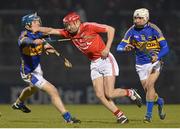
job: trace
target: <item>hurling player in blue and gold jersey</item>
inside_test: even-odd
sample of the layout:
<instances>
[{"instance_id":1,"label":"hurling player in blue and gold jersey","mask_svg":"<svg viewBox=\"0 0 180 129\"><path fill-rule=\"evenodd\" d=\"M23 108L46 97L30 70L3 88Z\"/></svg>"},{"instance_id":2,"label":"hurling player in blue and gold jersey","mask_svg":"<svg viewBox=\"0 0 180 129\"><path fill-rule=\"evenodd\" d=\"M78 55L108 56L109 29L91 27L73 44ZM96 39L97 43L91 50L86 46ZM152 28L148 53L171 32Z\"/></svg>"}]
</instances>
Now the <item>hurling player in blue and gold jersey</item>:
<instances>
[{"instance_id":1,"label":"hurling player in blue and gold jersey","mask_svg":"<svg viewBox=\"0 0 180 129\"><path fill-rule=\"evenodd\" d=\"M21 33L21 34L18 40L19 50L20 48L21 60L22 60L20 69L20 73L23 80L28 83L28 87L24 88L20 95L16 101L12 106L13 109L17 109L27 113L31 112L31 110L25 106L24 101L33 94L39 89L46 92L50 96L52 103L56 108L62 115L64 119L67 123L75 123L80 122L77 118L72 118L71 114L66 110L57 90L54 85L53 85L49 82L43 77L43 73L41 69L40 61L40 57L43 51L44 48L47 54L48 53L55 53L56 51L51 45L47 43L45 45L44 43L49 37L40 32L35 32L31 31L31 27L40 26L41 26L41 20L39 16L35 13L33 14L26 15L22 17L22 25L24 29Z\"/></svg>"},{"instance_id":2,"label":"hurling player in blue and gold jersey","mask_svg":"<svg viewBox=\"0 0 180 129\"><path fill-rule=\"evenodd\" d=\"M165 119L166 114L164 113L163 108L164 104L164 100L158 96L157 92L155 90L155 83L157 80L160 74L161 64L161 59L168 53L169 49L167 42L164 37L160 29L154 24L149 22L149 12L146 8L143 8L135 10L133 17L134 24L133 26L129 28L121 42L118 44L117 49L118 52L135 50L136 58L136 70L139 76L142 85L146 93L146 103L147 109L144 120L145 123L148 123L152 121L152 112L154 103L157 103L158 107L158 111L160 119Z\"/></svg>"}]
</instances>

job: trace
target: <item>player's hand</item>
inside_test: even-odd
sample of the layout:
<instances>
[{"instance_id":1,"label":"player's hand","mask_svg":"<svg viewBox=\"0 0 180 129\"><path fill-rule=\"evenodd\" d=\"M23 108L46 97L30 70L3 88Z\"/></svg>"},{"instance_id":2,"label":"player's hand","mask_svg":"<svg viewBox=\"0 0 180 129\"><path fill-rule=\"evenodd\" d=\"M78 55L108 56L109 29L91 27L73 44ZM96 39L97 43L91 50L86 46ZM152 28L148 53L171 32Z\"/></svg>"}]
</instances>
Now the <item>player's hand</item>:
<instances>
[{"instance_id":1,"label":"player's hand","mask_svg":"<svg viewBox=\"0 0 180 129\"><path fill-rule=\"evenodd\" d=\"M125 47L125 51L130 51L134 49L134 46L130 44L127 44Z\"/></svg>"},{"instance_id":2,"label":"player's hand","mask_svg":"<svg viewBox=\"0 0 180 129\"><path fill-rule=\"evenodd\" d=\"M101 53L101 58L103 59L107 58L110 50L109 48L105 47L105 48Z\"/></svg>"},{"instance_id":3,"label":"player's hand","mask_svg":"<svg viewBox=\"0 0 180 129\"><path fill-rule=\"evenodd\" d=\"M64 63L65 67L70 68L72 68L72 65L70 61L65 58Z\"/></svg>"},{"instance_id":4,"label":"player's hand","mask_svg":"<svg viewBox=\"0 0 180 129\"><path fill-rule=\"evenodd\" d=\"M43 43L45 41L41 39L36 39L32 42L38 45Z\"/></svg>"},{"instance_id":5,"label":"player's hand","mask_svg":"<svg viewBox=\"0 0 180 129\"><path fill-rule=\"evenodd\" d=\"M57 51L53 48L55 47L53 47L49 44L45 44L47 45L44 45L44 48L47 55L49 55L49 53L55 53L55 55Z\"/></svg>"},{"instance_id":6,"label":"player's hand","mask_svg":"<svg viewBox=\"0 0 180 129\"><path fill-rule=\"evenodd\" d=\"M158 56L157 55L153 55L151 58L151 62L153 63L157 61L158 60Z\"/></svg>"}]
</instances>

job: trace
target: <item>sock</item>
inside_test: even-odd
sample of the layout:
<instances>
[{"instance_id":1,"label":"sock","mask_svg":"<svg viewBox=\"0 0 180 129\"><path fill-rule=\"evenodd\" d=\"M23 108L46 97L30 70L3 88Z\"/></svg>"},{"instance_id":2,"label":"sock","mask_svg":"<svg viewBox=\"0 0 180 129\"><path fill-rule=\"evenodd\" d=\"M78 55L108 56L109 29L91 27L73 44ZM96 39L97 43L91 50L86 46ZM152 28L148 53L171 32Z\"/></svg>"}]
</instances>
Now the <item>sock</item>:
<instances>
[{"instance_id":1,"label":"sock","mask_svg":"<svg viewBox=\"0 0 180 129\"><path fill-rule=\"evenodd\" d=\"M132 93L133 94L131 89L125 89L126 91L126 96L130 97L131 95L132 97Z\"/></svg>"},{"instance_id":2,"label":"sock","mask_svg":"<svg viewBox=\"0 0 180 129\"><path fill-rule=\"evenodd\" d=\"M20 102L20 103L17 104L19 105L24 105L24 102Z\"/></svg>"},{"instance_id":3,"label":"sock","mask_svg":"<svg viewBox=\"0 0 180 129\"><path fill-rule=\"evenodd\" d=\"M118 109L113 113L118 119L123 115L123 112Z\"/></svg>"},{"instance_id":4,"label":"sock","mask_svg":"<svg viewBox=\"0 0 180 129\"><path fill-rule=\"evenodd\" d=\"M158 105L163 105L163 99L158 96L156 96L155 101Z\"/></svg>"},{"instance_id":5,"label":"sock","mask_svg":"<svg viewBox=\"0 0 180 129\"><path fill-rule=\"evenodd\" d=\"M152 101L147 101L146 104L147 109L146 116L147 117L151 118L152 116L152 112L154 104L154 102Z\"/></svg>"},{"instance_id":6,"label":"sock","mask_svg":"<svg viewBox=\"0 0 180 129\"><path fill-rule=\"evenodd\" d=\"M71 114L68 112L67 112L62 115L63 117L66 121L66 122L70 122L71 120Z\"/></svg>"}]
</instances>

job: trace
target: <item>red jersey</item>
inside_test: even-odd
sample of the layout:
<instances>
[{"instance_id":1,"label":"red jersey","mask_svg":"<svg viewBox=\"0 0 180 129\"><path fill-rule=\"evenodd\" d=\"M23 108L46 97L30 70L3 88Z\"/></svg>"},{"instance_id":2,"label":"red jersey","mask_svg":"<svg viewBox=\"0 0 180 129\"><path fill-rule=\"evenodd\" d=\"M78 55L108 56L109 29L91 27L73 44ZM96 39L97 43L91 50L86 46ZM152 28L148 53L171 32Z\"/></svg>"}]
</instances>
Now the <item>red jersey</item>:
<instances>
[{"instance_id":1,"label":"red jersey","mask_svg":"<svg viewBox=\"0 0 180 129\"><path fill-rule=\"evenodd\" d=\"M106 29L106 25L105 25L94 23L84 22L86 23L81 23L79 32L75 35L70 34L69 32L64 29L61 29L59 30L60 34L61 35L67 38L83 38L81 39L73 39L72 41L75 46L84 54L91 60L95 60L101 57L101 53L104 48L105 48L105 44L101 37L98 33L107 32Z\"/></svg>"}]
</instances>

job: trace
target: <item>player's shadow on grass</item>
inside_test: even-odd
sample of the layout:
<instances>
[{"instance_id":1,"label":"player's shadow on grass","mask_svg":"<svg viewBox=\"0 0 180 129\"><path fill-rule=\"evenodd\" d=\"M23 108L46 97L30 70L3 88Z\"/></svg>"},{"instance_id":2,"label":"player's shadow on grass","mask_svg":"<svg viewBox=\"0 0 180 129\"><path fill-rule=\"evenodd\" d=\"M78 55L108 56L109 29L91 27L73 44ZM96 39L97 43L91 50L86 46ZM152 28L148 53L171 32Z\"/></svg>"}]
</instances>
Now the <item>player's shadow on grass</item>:
<instances>
[{"instance_id":1,"label":"player's shadow on grass","mask_svg":"<svg viewBox=\"0 0 180 129\"><path fill-rule=\"evenodd\" d=\"M131 121L134 122L141 122L143 120L141 119L129 119L130 123Z\"/></svg>"},{"instance_id":2,"label":"player's shadow on grass","mask_svg":"<svg viewBox=\"0 0 180 129\"><path fill-rule=\"evenodd\" d=\"M94 120L85 120L81 122L93 123L97 123L108 124L112 124L116 122L117 121L106 121Z\"/></svg>"},{"instance_id":3,"label":"player's shadow on grass","mask_svg":"<svg viewBox=\"0 0 180 129\"><path fill-rule=\"evenodd\" d=\"M97 123L108 124L112 124L117 123L115 119L115 121L111 121L103 120L105 121L95 120L86 120L81 122L93 123ZM129 119L129 122L141 122L143 120L137 119Z\"/></svg>"},{"instance_id":4,"label":"player's shadow on grass","mask_svg":"<svg viewBox=\"0 0 180 129\"><path fill-rule=\"evenodd\" d=\"M44 121L31 120L12 120L8 122L21 123L44 123Z\"/></svg>"}]
</instances>

